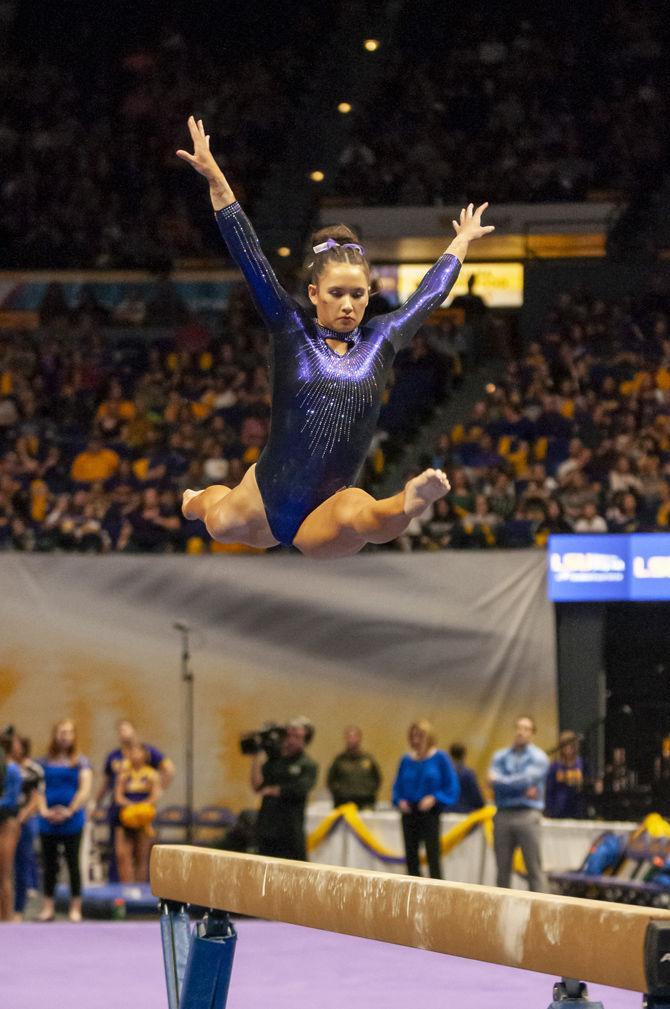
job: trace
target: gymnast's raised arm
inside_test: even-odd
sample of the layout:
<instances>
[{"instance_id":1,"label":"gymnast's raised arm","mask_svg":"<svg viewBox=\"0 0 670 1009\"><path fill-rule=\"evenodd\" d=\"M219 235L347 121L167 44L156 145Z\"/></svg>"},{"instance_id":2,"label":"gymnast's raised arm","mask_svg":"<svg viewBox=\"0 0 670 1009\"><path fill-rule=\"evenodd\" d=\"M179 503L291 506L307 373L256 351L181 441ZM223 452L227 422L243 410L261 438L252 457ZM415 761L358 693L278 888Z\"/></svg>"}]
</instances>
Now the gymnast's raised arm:
<instances>
[{"instance_id":1,"label":"gymnast's raised arm","mask_svg":"<svg viewBox=\"0 0 670 1009\"><path fill-rule=\"evenodd\" d=\"M471 241L484 236L495 230L493 225L483 226L480 220L489 203L484 203L475 209L473 203L461 210L460 221L452 221L456 235L445 252L424 277L416 290L401 307L389 314L377 317L373 322L387 329L387 337L392 343L396 351L407 345L412 337L435 309L439 307L448 295L457 279Z\"/></svg>"},{"instance_id":2,"label":"gymnast's raised arm","mask_svg":"<svg viewBox=\"0 0 670 1009\"><path fill-rule=\"evenodd\" d=\"M237 201L223 172L210 151L209 136L205 132L203 122L191 116L187 121L194 147L194 153L181 149L175 153L208 180L210 192L210 197L219 228L231 255L245 277L255 304L267 326L272 330L282 329L296 313L297 306L281 286L261 247L254 229Z\"/></svg>"}]
</instances>

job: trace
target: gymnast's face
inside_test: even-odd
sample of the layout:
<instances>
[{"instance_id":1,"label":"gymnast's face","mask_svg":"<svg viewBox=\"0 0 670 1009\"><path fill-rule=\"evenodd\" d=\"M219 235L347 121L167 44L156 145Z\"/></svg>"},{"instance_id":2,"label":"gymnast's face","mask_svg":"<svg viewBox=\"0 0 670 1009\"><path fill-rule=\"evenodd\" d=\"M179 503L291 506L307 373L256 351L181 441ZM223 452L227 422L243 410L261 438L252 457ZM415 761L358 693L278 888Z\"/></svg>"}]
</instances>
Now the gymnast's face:
<instances>
[{"instance_id":1,"label":"gymnast's face","mask_svg":"<svg viewBox=\"0 0 670 1009\"><path fill-rule=\"evenodd\" d=\"M369 301L369 279L363 267L346 263L337 263L333 262L326 265L316 284L309 284L308 295L315 308L318 322L323 326L337 332L350 333L360 324Z\"/></svg>"}]
</instances>

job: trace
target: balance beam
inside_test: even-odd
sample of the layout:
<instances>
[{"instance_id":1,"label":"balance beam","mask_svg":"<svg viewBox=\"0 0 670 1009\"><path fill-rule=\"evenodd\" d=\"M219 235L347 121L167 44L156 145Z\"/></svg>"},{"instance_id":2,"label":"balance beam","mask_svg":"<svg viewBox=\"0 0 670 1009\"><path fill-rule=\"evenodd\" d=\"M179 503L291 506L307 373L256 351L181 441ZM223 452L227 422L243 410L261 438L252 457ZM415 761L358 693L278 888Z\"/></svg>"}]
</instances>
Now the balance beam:
<instances>
[{"instance_id":1,"label":"balance beam","mask_svg":"<svg viewBox=\"0 0 670 1009\"><path fill-rule=\"evenodd\" d=\"M468 884L455 883L177 845L154 845L151 855L151 882L153 893L161 899L402 945L528 970L643 992L670 983L670 911Z\"/></svg>"}]
</instances>

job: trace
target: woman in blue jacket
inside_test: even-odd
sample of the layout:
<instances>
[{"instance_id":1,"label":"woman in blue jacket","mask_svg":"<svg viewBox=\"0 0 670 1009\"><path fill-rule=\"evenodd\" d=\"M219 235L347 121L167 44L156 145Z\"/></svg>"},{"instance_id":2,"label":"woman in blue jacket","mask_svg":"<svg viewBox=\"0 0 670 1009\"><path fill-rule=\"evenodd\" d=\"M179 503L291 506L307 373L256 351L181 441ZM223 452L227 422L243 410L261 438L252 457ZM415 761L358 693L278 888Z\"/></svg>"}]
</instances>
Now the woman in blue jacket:
<instances>
[{"instance_id":1,"label":"woman in blue jacket","mask_svg":"<svg viewBox=\"0 0 670 1009\"><path fill-rule=\"evenodd\" d=\"M441 879L440 856L439 817L441 812L454 806L458 802L460 789L458 778L452 762L446 752L436 748L434 731L428 720L422 719L410 725L408 734L410 752L401 759L393 788L393 803L401 812L408 875L420 876L419 857L419 845L424 843L431 878Z\"/></svg>"}]
</instances>

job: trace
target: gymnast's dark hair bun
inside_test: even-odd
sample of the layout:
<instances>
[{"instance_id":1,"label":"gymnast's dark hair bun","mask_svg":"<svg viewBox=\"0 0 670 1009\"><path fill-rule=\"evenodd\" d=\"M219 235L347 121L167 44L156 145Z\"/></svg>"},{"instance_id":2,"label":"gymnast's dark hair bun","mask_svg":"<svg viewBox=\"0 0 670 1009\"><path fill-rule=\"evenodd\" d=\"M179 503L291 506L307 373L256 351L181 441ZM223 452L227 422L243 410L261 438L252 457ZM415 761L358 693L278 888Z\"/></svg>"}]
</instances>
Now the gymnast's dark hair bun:
<instances>
[{"instance_id":1,"label":"gymnast's dark hair bun","mask_svg":"<svg viewBox=\"0 0 670 1009\"><path fill-rule=\"evenodd\" d=\"M310 248L304 266L304 271L309 283L316 284L319 277L329 263L346 263L363 267L369 279L370 271L370 266L364 250L342 247L350 243L360 244L360 239L352 229L343 224L333 224L324 227L313 233L310 242ZM330 240L339 244L318 253L314 253L313 249Z\"/></svg>"},{"instance_id":2,"label":"gymnast's dark hair bun","mask_svg":"<svg viewBox=\"0 0 670 1009\"><path fill-rule=\"evenodd\" d=\"M312 247L331 239L341 243L351 242L358 243L359 239L355 232L350 228L343 224L333 224L324 227L313 233L311 239L311 243Z\"/></svg>"}]
</instances>

